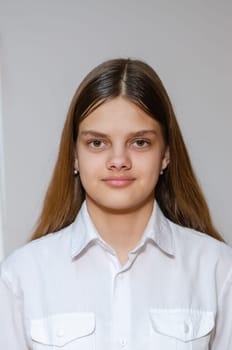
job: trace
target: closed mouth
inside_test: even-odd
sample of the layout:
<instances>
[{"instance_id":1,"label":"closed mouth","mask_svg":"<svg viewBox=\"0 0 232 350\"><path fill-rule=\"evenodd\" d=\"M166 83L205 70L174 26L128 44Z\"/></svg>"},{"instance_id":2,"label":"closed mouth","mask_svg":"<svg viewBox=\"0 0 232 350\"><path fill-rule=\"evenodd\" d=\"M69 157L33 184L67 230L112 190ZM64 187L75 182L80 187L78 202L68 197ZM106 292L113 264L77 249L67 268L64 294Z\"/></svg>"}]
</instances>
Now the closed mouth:
<instances>
[{"instance_id":1,"label":"closed mouth","mask_svg":"<svg viewBox=\"0 0 232 350\"><path fill-rule=\"evenodd\" d=\"M123 187L128 185L132 183L135 179L130 177L110 177L108 178L104 178L102 181L106 183L111 186L116 187Z\"/></svg>"}]
</instances>

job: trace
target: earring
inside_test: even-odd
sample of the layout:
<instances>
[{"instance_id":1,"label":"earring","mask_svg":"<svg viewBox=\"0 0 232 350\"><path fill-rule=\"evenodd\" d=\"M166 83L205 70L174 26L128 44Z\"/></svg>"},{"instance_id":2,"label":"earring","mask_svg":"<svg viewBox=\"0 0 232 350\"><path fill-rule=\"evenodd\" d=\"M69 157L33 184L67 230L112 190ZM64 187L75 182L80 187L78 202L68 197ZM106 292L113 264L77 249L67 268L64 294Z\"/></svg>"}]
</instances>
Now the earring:
<instances>
[{"instance_id":1,"label":"earring","mask_svg":"<svg viewBox=\"0 0 232 350\"><path fill-rule=\"evenodd\" d=\"M79 172L77 169L73 169L75 170L73 172L74 176L78 176Z\"/></svg>"},{"instance_id":2,"label":"earring","mask_svg":"<svg viewBox=\"0 0 232 350\"><path fill-rule=\"evenodd\" d=\"M164 171L162 169L160 172L160 175L163 175L164 173Z\"/></svg>"}]
</instances>

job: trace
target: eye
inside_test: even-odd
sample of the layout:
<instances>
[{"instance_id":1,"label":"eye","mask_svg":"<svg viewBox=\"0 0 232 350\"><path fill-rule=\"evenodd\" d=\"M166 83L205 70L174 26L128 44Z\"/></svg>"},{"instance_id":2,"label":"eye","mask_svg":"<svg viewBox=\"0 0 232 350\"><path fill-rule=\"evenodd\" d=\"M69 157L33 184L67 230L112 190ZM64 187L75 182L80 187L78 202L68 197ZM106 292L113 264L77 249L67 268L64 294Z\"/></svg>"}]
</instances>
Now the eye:
<instances>
[{"instance_id":1,"label":"eye","mask_svg":"<svg viewBox=\"0 0 232 350\"><path fill-rule=\"evenodd\" d=\"M138 139L136 140L132 143L136 146L135 147L139 148L143 148L148 146L150 143L150 141L143 139Z\"/></svg>"},{"instance_id":2,"label":"eye","mask_svg":"<svg viewBox=\"0 0 232 350\"><path fill-rule=\"evenodd\" d=\"M88 141L88 145L93 148L103 148L105 146L105 142L101 140L95 139L97 140L90 140Z\"/></svg>"}]
</instances>

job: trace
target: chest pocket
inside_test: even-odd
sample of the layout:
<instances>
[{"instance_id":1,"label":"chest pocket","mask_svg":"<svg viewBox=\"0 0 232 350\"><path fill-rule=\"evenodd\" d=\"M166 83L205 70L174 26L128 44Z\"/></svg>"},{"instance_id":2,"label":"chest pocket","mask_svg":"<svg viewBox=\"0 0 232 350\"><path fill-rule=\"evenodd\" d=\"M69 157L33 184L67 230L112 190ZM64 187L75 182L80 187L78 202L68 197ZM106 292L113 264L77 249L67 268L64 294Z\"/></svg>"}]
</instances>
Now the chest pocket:
<instances>
[{"instance_id":1,"label":"chest pocket","mask_svg":"<svg viewBox=\"0 0 232 350\"><path fill-rule=\"evenodd\" d=\"M213 312L198 310L187 309L181 310L154 309L150 310L151 326L151 349L167 350L207 350L209 346L210 334L214 326L214 316Z\"/></svg>"},{"instance_id":2,"label":"chest pocket","mask_svg":"<svg viewBox=\"0 0 232 350\"><path fill-rule=\"evenodd\" d=\"M93 313L68 313L66 314L60 314L52 315L46 318L31 320L30 325L30 334L32 341L32 349L35 350L56 349L61 348L67 350L79 349L84 350L91 350L95 349L94 339L95 323L95 318Z\"/></svg>"}]
</instances>

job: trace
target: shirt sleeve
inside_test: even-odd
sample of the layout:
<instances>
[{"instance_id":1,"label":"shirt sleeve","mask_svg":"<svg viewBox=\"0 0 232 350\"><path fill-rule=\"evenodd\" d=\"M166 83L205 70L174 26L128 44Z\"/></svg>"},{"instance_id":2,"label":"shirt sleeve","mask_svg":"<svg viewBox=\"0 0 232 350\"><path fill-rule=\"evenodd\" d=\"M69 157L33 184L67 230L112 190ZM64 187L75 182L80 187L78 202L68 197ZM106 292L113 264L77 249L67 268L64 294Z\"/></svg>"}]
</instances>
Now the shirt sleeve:
<instances>
[{"instance_id":1,"label":"shirt sleeve","mask_svg":"<svg viewBox=\"0 0 232 350\"><path fill-rule=\"evenodd\" d=\"M22 308L22 301L20 297L14 295L13 293L1 277L0 279L0 349L21 350L28 350L29 348L26 343L26 340L23 323Z\"/></svg>"},{"instance_id":2,"label":"shirt sleeve","mask_svg":"<svg viewBox=\"0 0 232 350\"><path fill-rule=\"evenodd\" d=\"M221 294L219 298L218 310L216 320L216 326L214 335L212 339L210 350L232 350L232 271L231 271L225 283Z\"/></svg>"}]
</instances>

